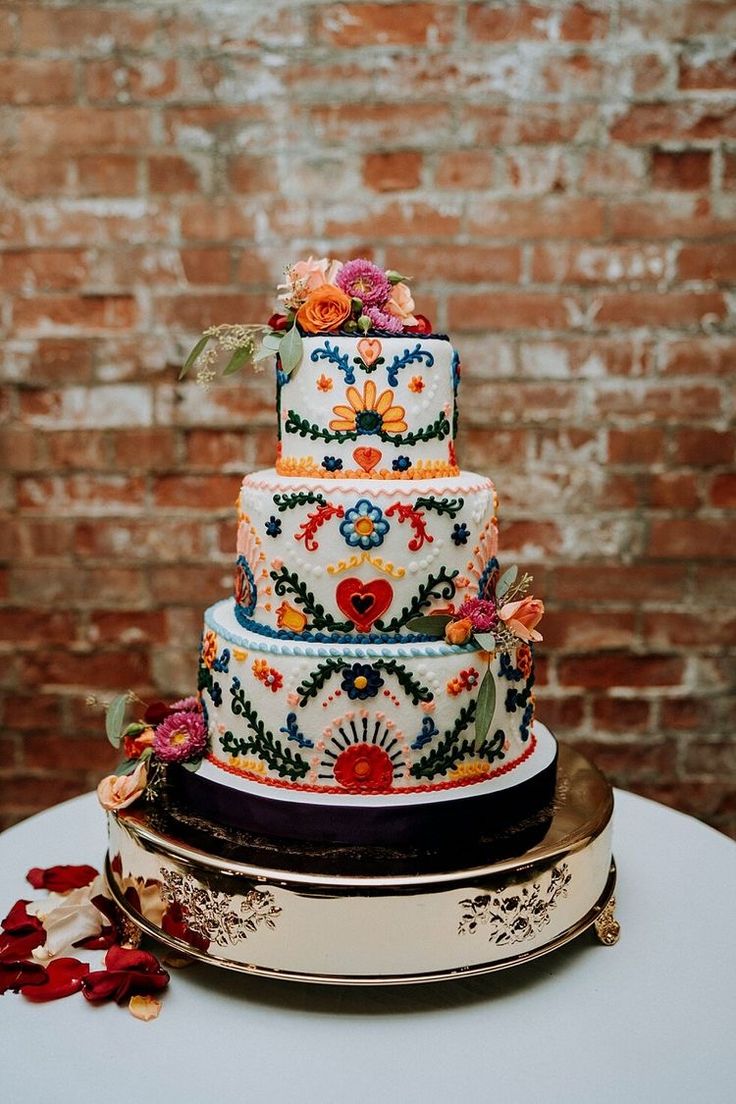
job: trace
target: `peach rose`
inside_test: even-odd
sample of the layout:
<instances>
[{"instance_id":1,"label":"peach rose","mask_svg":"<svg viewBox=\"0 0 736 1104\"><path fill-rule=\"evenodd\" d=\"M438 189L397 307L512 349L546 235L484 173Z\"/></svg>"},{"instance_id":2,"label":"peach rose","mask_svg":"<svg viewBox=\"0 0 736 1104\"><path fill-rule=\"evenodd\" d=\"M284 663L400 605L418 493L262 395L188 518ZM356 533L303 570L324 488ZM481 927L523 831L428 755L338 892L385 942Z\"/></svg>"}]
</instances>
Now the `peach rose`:
<instances>
[{"instance_id":1,"label":"peach rose","mask_svg":"<svg viewBox=\"0 0 736 1104\"><path fill-rule=\"evenodd\" d=\"M301 306L311 292L324 285L334 285L337 276L342 266L341 262L326 258L316 259L311 256L305 261L299 261L290 267L287 274L289 282L278 286L285 293L278 297L289 306L295 309Z\"/></svg>"},{"instance_id":2,"label":"peach rose","mask_svg":"<svg viewBox=\"0 0 736 1104\"><path fill-rule=\"evenodd\" d=\"M445 641L450 644L460 645L466 643L470 638L473 632L473 624L470 618L464 618L447 623L445 630Z\"/></svg>"},{"instance_id":3,"label":"peach rose","mask_svg":"<svg viewBox=\"0 0 736 1104\"><path fill-rule=\"evenodd\" d=\"M542 601L531 596L528 596L515 602L507 603L498 610L498 616L518 638L526 642L543 640L542 635L534 629L544 615L544 605Z\"/></svg>"},{"instance_id":4,"label":"peach rose","mask_svg":"<svg viewBox=\"0 0 736 1104\"><path fill-rule=\"evenodd\" d=\"M350 297L340 289L328 284L324 284L311 292L296 314L296 321L303 331L313 334L334 332L350 316L352 307Z\"/></svg>"},{"instance_id":5,"label":"peach rose","mask_svg":"<svg viewBox=\"0 0 736 1104\"><path fill-rule=\"evenodd\" d=\"M97 793L98 799L103 808L109 811L122 809L128 807L141 796L147 785L147 765L145 761L138 764L131 774L119 776L111 775L104 778L97 787Z\"/></svg>"},{"instance_id":6,"label":"peach rose","mask_svg":"<svg viewBox=\"0 0 736 1104\"><path fill-rule=\"evenodd\" d=\"M382 309L387 313L399 318L407 326L416 326L418 321L414 314L415 304L409 288L405 283L399 282L393 286L391 296Z\"/></svg>"}]
</instances>

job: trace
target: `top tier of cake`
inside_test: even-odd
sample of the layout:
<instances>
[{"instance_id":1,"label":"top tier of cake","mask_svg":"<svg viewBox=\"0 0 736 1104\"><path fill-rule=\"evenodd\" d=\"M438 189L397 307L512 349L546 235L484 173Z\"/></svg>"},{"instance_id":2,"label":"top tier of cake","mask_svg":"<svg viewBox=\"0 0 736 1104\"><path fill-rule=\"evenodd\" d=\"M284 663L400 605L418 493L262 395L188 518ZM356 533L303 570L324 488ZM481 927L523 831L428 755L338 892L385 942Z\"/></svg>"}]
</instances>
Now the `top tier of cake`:
<instances>
[{"instance_id":1,"label":"top tier of cake","mask_svg":"<svg viewBox=\"0 0 736 1104\"><path fill-rule=\"evenodd\" d=\"M304 337L300 368L289 376L277 370L279 442L276 470L280 475L319 478L424 479L458 475L454 443L457 422L458 356L446 336L410 334L356 336L323 334Z\"/></svg>"}]
</instances>

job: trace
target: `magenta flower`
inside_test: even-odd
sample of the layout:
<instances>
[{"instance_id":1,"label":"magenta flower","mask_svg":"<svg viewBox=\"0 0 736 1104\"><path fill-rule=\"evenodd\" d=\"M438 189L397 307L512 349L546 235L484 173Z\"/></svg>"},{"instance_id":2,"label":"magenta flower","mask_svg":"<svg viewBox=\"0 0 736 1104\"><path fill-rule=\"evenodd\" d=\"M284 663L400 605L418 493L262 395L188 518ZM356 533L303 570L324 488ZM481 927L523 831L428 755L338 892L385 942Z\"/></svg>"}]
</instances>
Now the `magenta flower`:
<instances>
[{"instance_id":1,"label":"magenta flower","mask_svg":"<svg viewBox=\"0 0 736 1104\"><path fill-rule=\"evenodd\" d=\"M472 623L474 631L483 632L489 632L493 630L498 620L498 615L494 602L485 599L475 598L466 601L461 605L457 613L457 618L468 618Z\"/></svg>"},{"instance_id":2,"label":"magenta flower","mask_svg":"<svg viewBox=\"0 0 736 1104\"><path fill-rule=\"evenodd\" d=\"M382 310L377 307L368 307L363 311L371 320L375 329L396 334L403 332L404 325L401 319Z\"/></svg>"},{"instance_id":3,"label":"magenta flower","mask_svg":"<svg viewBox=\"0 0 736 1104\"><path fill-rule=\"evenodd\" d=\"M201 713L180 711L169 716L156 728L153 746L154 753L161 759L168 762L180 762L195 758L204 751L207 741L207 730Z\"/></svg>"},{"instance_id":4,"label":"magenta flower","mask_svg":"<svg viewBox=\"0 0 736 1104\"><path fill-rule=\"evenodd\" d=\"M380 307L391 297L392 287L384 272L371 262L365 259L360 258L346 262L336 277L335 282L344 292L353 298L360 299L365 310L370 307Z\"/></svg>"},{"instance_id":5,"label":"magenta flower","mask_svg":"<svg viewBox=\"0 0 736 1104\"><path fill-rule=\"evenodd\" d=\"M186 712L200 712L200 704L198 698L195 696L190 696L172 703L170 709L172 713L181 711Z\"/></svg>"}]
</instances>

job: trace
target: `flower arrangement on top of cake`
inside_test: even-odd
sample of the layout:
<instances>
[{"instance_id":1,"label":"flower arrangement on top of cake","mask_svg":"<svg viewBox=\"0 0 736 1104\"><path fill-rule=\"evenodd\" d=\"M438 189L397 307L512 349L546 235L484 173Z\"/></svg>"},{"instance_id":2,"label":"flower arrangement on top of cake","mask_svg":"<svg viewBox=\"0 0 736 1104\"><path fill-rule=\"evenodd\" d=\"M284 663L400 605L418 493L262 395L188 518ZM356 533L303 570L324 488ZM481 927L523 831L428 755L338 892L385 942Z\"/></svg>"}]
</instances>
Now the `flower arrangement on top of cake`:
<instances>
[{"instance_id":1,"label":"flower arrangement on top of cake","mask_svg":"<svg viewBox=\"0 0 736 1104\"><path fill-rule=\"evenodd\" d=\"M191 351L180 372L180 380L196 367L198 382L207 388L218 375L229 376L249 365L257 369L261 360L279 354L281 371L288 376L299 364L302 354L302 334L430 334L433 326L423 314L415 314L415 304L408 284L409 278L394 270L383 270L370 260L358 258L343 262L327 258L316 259L311 257L286 267L284 283L278 285L279 299L285 312L274 313L266 324L219 325L208 328Z\"/></svg>"}]
</instances>

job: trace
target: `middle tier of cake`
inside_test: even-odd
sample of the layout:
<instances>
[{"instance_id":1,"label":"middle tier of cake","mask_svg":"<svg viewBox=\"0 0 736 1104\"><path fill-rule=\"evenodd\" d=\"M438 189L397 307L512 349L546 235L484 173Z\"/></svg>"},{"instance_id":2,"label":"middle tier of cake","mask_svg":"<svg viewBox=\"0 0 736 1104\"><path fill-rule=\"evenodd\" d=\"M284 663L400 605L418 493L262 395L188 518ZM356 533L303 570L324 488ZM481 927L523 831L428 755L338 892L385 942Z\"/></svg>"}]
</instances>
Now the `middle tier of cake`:
<instances>
[{"instance_id":1,"label":"middle tier of cake","mask_svg":"<svg viewBox=\"0 0 736 1104\"><path fill-rule=\"evenodd\" d=\"M234 612L241 627L280 639L385 641L396 636L422 638L407 626L416 617L457 608L464 600L481 596L497 564L496 492L490 479L465 471L457 476L424 480L310 479L282 476L271 468L245 477L240 494Z\"/></svg>"}]
</instances>

